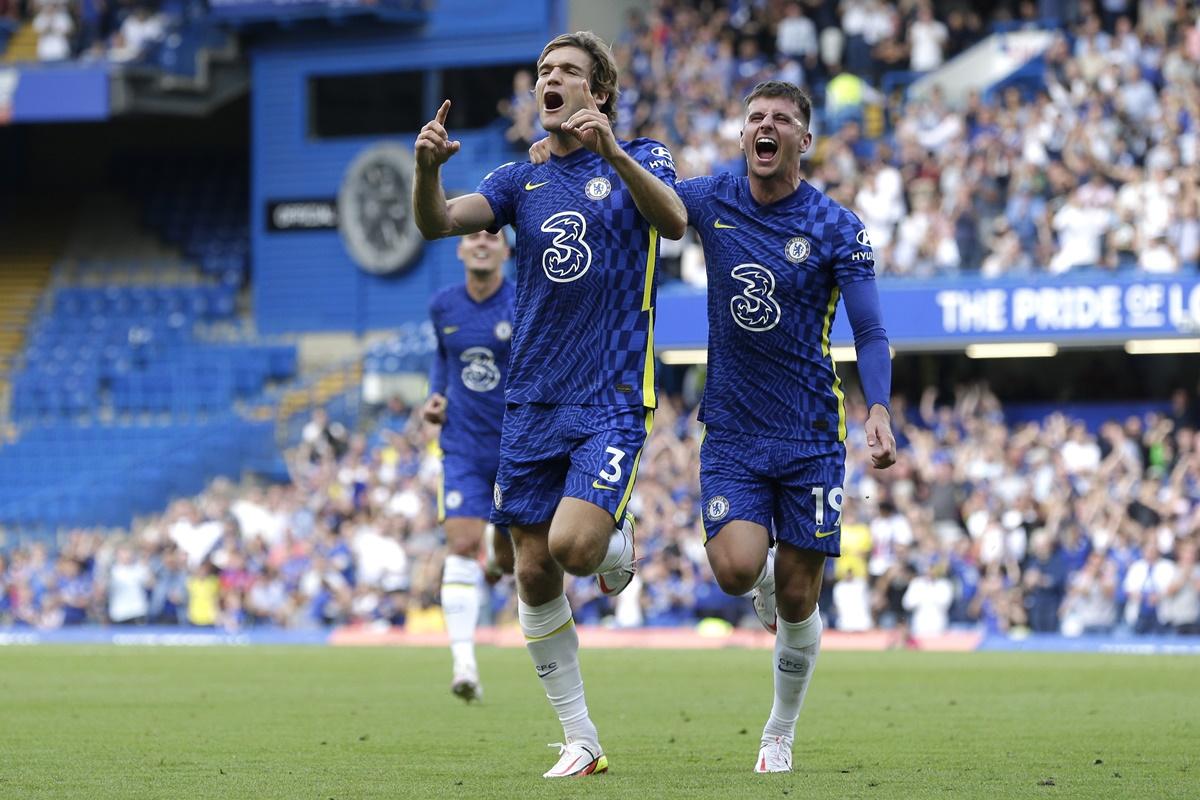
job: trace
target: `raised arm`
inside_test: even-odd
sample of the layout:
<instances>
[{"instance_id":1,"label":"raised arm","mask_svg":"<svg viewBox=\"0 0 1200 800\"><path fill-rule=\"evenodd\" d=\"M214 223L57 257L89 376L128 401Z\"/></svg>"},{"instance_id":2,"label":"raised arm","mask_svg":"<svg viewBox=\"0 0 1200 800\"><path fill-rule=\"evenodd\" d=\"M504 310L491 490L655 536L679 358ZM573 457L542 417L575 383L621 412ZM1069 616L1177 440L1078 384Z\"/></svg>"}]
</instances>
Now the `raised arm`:
<instances>
[{"instance_id":1,"label":"raised arm","mask_svg":"<svg viewBox=\"0 0 1200 800\"><path fill-rule=\"evenodd\" d=\"M417 225L424 238L429 240L476 232L493 226L495 219L491 206L483 196L477 193L466 195L447 201L441 181L440 169L462 146L458 140L450 140L444 125L451 102L445 100L432 120L423 127L415 142L414 153L416 164L413 195L413 207Z\"/></svg>"},{"instance_id":2,"label":"raised arm","mask_svg":"<svg viewBox=\"0 0 1200 800\"><path fill-rule=\"evenodd\" d=\"M578 139L584 147L598 154L612 165L624 183L642 216L666 238L676 240L682 238L687 228L687 213L681 200L672 188L644 168L619 146L607 115L600 112L588 85L588 81L584 77L584 93L587 99L587 106L573 114L562 126L562 130Z\"/></svg>"}]
</instances>

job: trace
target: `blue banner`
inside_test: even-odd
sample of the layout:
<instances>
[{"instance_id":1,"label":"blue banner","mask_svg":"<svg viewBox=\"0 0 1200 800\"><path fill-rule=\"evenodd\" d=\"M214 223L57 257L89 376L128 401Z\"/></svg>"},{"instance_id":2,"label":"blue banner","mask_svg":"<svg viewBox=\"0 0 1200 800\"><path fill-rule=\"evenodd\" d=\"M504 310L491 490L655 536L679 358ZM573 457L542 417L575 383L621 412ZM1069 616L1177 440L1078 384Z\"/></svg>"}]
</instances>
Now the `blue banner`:
<instances>
[{"instance_id":1,"label":"blue banner","mask_svg":"<svg viewBox=\"0 0 1200 800\"><path fill-rule=\"evenodd\" d=\"M109 73L107 65L64 64L60 65L24 65L20 67L0 68L0 124L18 123L95 121L108 119L110 113Z\"/></svg>"},{"instance_id":2,"label":"blue banner","mask_svg":"<svg viewBox=\"0 0 1200 800\"><path fill-rule=\"evenodd\" d=\"M979 651L1122 654L1137 655L1200 655L1200 637L1190 636L1155 635L1137 636L1115 634L1111 636L1093 635L1070 637L1053 634L1032 634L1022 637L1010 637L994 634L984 638L979 647Z\"/></svg>"},{"instance_id":3,"label":"blue banner","mask_svg":"<svg viewBox=\"0 0 1200 800\"><path fill-rule=\"evenodd\" d=\"M882 280L878 282L885 327L893 345L899 348L954 348L971 343L998 342L1114 343L1134 339L1188 336L1200 336L1200 278L1193 274L1167 277L1144 275L1119 276L1083 273L1075 275L1021 280L988 281L965 278L938 281ZM670 287L660 292L656 318L655 344L660 348L703 348L707 342L707 322L704 292L690 288ZM851 345L854 339L843 308L839 310L831 335L834 345Z\"/></svg>"}]
</instances>

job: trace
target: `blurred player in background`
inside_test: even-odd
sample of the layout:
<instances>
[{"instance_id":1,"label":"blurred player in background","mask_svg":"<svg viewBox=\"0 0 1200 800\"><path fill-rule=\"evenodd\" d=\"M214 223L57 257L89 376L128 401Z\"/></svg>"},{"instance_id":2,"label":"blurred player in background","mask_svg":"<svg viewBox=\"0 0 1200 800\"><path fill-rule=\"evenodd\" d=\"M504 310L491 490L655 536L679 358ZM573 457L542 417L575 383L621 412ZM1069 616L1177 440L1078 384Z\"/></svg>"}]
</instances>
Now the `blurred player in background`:
<instances>
[{"instance_id":1,"label":"blurred player in background","mask_svg":"<svg viewBox=\"0 0 1200 800\"><path fill-rule=\"evenodd\" d=\"M425 421L442 426L438 442L444 458L438 497L439 520L443 523L448 547L442 575L441 600L453 657L452 692L468 702L483 696L473 645L481 600L479 589L483 576L477 555L486 537L489 577L512 572L513 556L508 534L487 523L499 460L501 427L504 413L504 384L508 369L515 289L502 272L510 250L503 234L481 231L462 237L456 253L466 268L466 282L440 291L431 299L430 314L438 345L430 377L430 395L422 409Z\"/></svg>"},{"instance_id":2,"label":"blurred player in background","mask_svg":"<svg viewBox=\"0 0 1200 800\"><path fill-rule=\"evenodd\" d=\"M872 252L863 224L850 212L801 179L800 157L811 145L811 101L797 86L775 80L758 85L747 98L742 140L749 173L745 179L727 175L683 180L676 186L704 248L708 280L708 373L700 414L706 430L701 449L701 491L707 555L720 586L731 595L753 592L755 609L766 628L776 633L774 660L774 703L761 740L755 772L790 772L796 721L818 656L822 625L817 606L826 556L839 556L846 428L843 394L830 352L829 336L839 297L843 297L855 337L859 371L869 410L865 431L874 467L884 469L896 461L889 409L891 370L889 346L881 319Z\"/></svg>"},{"instance_id":3,"label":"blurred player in background","mask_svg":"<svg viewBox=\"0 0 1200 800\"><path fill-rule=\"evenodd\" d=\"M576 575L596 574L601 590L611 597L625 588L634 576L633 524L626 511L654 408L653 325L658 236L678 239L686 230L686 210L672 188L676 173L669 151L656 140L617 141L612 130L617 98L617 68L609 48L594 33L581 32L552 39L538 59L535 92L540 122L549 133L552 157L547 164L507 163L484 178L477 192L446 201L439 168L461 148L444 129L449 100L417 137L414 206L418 224L427 239L513 225L517 232L517 300L500 465L494 492L491 521L510 526L515 543L520 622L537 672L565 731L558 761L545 778L603 773L608 765L586 706L572 612L563 590L563 570Z\"/></svg>"}]
</instances>

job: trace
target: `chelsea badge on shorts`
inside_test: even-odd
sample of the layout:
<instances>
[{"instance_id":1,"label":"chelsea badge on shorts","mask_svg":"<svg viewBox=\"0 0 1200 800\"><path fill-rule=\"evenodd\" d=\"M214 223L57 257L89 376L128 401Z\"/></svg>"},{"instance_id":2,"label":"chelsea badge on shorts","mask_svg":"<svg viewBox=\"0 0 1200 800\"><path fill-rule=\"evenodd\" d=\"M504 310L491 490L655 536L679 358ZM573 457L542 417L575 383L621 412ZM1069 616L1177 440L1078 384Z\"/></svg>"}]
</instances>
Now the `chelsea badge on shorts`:
<instances>
[{"instance_id":1,"label":"chelsea badge on shorts","mask_svg":"<svg viewBox=\"0 0 1200 800\"><path fill-rule=\"evenodd\" d=\"M785 256L791 262L797 264L803 263L809 256L811 249L810 241L803 237L797 236L789 240L785 247Z\"/></svg>"},{"instance_id":2,"label":"chelsea badge on shorts","mask_svg":"<svg viewBox=\"0 0 1200 800\"><path fill-rule=\"evenodd\" d=\"M716 522L725 518L728 514L730 510L730 506L729 502L725 496L718 495L710 499L705 508L705 516L710 521Z\"/></svg>"},{"instance_id":3,"label":"chelsea badge on shorts","mask_svg":"<svg viewBox=\"0 0 1200 800\"><path fill-rule=\"evenodd\" d=\"M585 194L589 199L597 201L605 199L611 192L611 184L609 180L603 177L595 177L586 183Z\"/></svg>"},{"instance_id":4,"label":"chelsea badge on shorts","mask_svg":"<svg viewBox=\"0 0 1200 800\"><path fill-rule=\"evenodd\" d=\"M493 494L494 506L495 510L502 510L503 494L499 484L494 484L494 490Z\"/></svg>"},{"instance_id":5,"label":"chelsea badge on shorts","mask_svg":"<svg viewBox=\"0 0 1200 800\"><path fill-rule=\"evenodd\" d=\"M453 490L445 495L445 507L450 510L458 509L461 506L463 499L462 493L456 490Z\"/></svg>"}]
</instances>

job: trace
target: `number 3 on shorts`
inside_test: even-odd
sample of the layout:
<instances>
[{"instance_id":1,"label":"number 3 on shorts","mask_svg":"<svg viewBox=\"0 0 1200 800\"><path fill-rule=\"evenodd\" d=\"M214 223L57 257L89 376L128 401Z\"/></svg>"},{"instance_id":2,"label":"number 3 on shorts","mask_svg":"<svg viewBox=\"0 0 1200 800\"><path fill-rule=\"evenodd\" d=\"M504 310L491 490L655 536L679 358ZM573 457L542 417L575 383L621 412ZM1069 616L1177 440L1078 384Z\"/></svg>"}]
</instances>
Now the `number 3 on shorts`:
<instances>
[{"instance_id":1,"label":"number 3 on shorts","mask_svg":"<svg viewBox=\"0 0 1200 800\"><path fill-rule=\"evenodd\" d=\"M825 521L825 504L826 490L822 487L814 487L811 492L815 500L815 522L818 529L823 528ZM839 487L833 487L828 494L828 501L830 509L836 514L836 519L831 527L840 527L843 495L843 490Z\"/></svg>"},{"instance_id":2,"label":"number 3 on shorts","mask_svg":"<svg viewBox=\"0 0 1200 800\"><path fill-rule=\"evenodd\" d=\"M599 472L599 477L605 481L611 483L616 483L620 481L623 473L620 463L627 453L617 448L611 446L606 448L606 455L610 456L607 466Z\"/></svg>"}]
</instances>

